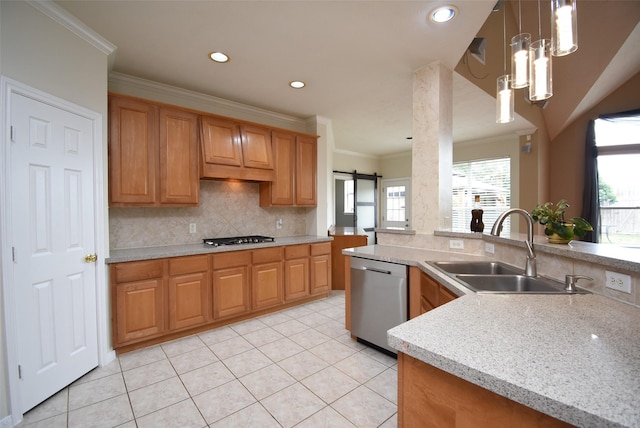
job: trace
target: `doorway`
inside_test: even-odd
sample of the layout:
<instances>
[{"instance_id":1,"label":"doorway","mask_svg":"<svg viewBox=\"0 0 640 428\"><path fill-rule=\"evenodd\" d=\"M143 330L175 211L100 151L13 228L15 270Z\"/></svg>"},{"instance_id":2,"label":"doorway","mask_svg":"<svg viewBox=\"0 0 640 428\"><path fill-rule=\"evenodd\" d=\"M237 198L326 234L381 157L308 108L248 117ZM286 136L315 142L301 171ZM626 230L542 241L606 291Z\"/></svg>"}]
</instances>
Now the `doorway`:
<instances>
[{"instance_id":1,"label":"doorway","mask_svg":"<svg viewBox=\"0 0 640 428\"><path fill-rule=\"evenodd\" d=\"M97 366L107 353L100 354L99 339L106 343L106 294L103 280L105 272L102 258L96 263L96 250L104 247L104 222L101 183L102 169L102 115L2 77L4 116L3 152L1 200L3 204L0 232L2 239L2 276L9 385L13 418L17 422L22 414Z\"/></svg>"},{"instance_id":2,"label":"doorway","mask_svg":"<svg viewBox=\"0 0 640 428\"><path fill-rule=\"evenodd\" d=\"M375 230L378 226L378 179L383 178L376 173L372 174L362 174L354 170L353 172L334 171L334 181L335 213L334 215L336 227L351 227L363 229L367 235L369 245L377 244L377 240Z\"/></svg>"}]
</instances>

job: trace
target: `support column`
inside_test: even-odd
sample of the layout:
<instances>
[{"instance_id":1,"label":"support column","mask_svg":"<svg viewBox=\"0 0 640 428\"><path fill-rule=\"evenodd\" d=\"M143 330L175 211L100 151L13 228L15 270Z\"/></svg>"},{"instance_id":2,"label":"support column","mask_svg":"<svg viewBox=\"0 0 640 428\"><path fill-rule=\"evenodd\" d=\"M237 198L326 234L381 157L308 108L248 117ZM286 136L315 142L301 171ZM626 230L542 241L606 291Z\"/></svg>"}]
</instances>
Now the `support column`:
<instances>
[{"instance_id":1,"label":"support column","mask_svg":"<svg viewBox=\"0 0 640 428\"><path fill-rule=\"evenodd\" d=\"M416 71L414 75L413 88L412 166L412 209L413 227L418 234L433 234L434 230L451 229L452 197L452 98L453 71L439 62L434 62Z\"/></svg>"}]
</instances>

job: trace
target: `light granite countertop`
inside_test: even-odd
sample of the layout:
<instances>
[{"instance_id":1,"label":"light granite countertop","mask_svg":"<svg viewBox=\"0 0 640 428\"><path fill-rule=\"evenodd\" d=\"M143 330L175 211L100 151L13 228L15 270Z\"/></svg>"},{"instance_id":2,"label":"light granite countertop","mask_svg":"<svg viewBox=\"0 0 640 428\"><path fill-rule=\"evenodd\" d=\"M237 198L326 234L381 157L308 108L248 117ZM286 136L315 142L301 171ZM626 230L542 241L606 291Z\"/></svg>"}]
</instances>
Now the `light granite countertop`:
<instances>
[{"instance_id":1,"label":"light granite countertop","mask_svg":"<svg viewBox=\"0 0 640 428\"><path fill-rule=\"evenodd\" d=\"M108 264L122 262L145 260L174 257L235 251L257 249L278 246L282 246L332 241L334 238L327 236L322 236L304 235L306 236L276 237L274 242L213 247L202 243L194 244L175 245L151 247L120 249L111 250L110 257L104 261Z\"/></svg>"},{"instance_id":2,"label":"light granite countertop","mask_svg":"<svg viewBox=\"0 0 640 428\"><path fill-rule=\"evenodd\" d=\"M388 331L389 346L484 388L552 416L578 426L617 427L640 427L640 308L594 294L552 295L476 294L431 265L426 261L487 260L484 256L377 245L343 250L343 254L418 267L462 297L418 317Z\"/></svg>"}]
</instances>

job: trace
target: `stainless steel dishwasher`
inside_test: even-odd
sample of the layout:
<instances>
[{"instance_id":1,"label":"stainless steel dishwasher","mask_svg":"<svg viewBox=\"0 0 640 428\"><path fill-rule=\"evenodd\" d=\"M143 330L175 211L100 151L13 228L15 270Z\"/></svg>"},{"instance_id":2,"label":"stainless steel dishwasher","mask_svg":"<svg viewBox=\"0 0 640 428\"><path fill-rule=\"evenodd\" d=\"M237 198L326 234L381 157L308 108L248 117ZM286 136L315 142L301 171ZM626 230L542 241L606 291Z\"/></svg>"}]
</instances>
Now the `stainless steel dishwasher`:
<instances>
[{"instance_id":1,"label":"stainless steel dishwasher","mask_svg":"<svg viewBox=\"0 0 640 428\"><path fill-rule=\"evenodd\" d=\"M398 264L360 258L351 257L351 333L360 340L373 345L394 354L398 354L396 350L388 346L386 332L390 329L408 320L408 299L407 266Z\"/></svg>"}]
</instances>

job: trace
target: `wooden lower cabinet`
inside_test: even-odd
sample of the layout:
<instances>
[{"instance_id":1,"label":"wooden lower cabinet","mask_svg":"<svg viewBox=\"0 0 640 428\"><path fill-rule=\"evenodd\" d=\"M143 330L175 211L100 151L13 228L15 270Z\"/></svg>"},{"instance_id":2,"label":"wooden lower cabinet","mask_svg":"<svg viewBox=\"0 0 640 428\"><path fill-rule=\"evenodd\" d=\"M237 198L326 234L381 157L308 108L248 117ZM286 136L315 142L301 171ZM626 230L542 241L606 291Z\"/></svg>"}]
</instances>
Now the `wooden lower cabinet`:
<instances>
[{"instance_id":1,"label":"wooden lower cabinet","mask_svg":"<svg viewBox=\"0 0 640 428\"><path fill-rule=\"evenodd\" d=\"M284 264L285 288L285 301L289 301L305 297L309 295L309 285L310 281L309 270L309 245L295 245L293 246L285 247L285 260Z\"/></svg>"},{"instance_id":2,"label":"wooden lower cabinet","mask_svg":"<svg viewBox=\"0 0 640 428\"><path fill-rule=\"evenodd\" d=\"M469 428L517 427L522 428L545 427L570 427L571 425L483 388L405 354L398 352L398 427Z\"/></svg>"},{"instance_id":3,"label":"wooden lower cabinet","mask_svg":"<svg viewBox=\"0 0 640 428\"><path fill-rule=\"evenodd\" d=\"M198 256L181 257L169 259L168 295L169 317L169 330L177 330L205 324L211 320L209 261L208 255Z\"/></svg>"},{"instance_id":4,"label":"wooden lower cabinet","mask_svg":"<svg viewBox=\"0 0 640 428\"><path fill-rule=\"evenodd\" d=\"M321 293L328 293L331 289L331 245L330 241L325 243L311 244L310 273L310 294L315 295Z\"/></svg>"},{"instance_id":5,"label":"wooden lower cabinet","mask_svg":"<svg viewBox=\"0 0 640 428\"><path fill-rule=\"evenodd\" d=\"M253 251L252 278L252 309L259 309L266 308L282 304L284 300L284 287L283 266L284 250L281 246Z\"/></svg>"},{"instance_id":6,"label":"wooden lower cabinet","mask_svg":"<svg viewBox=\"0 0 640 428\"><path fill-rule=\"evenodd\" d=\"M458 297L448 289L423 272L420 272L420 314L424 313L439 306L443 305L453 300Z\"/></svg>"},{"instance_id":7,"label":"wooden lower cabinet","mask_svg":"<svg viewBox=\"0 0 640 428\"><path fill-rule=\"evenodd\" d=\"M245 313L250 310L249 290L250 284L250 275L251 251L239 251L213 255L213 315L214 319L218 319L225 318Z\"/></svg>"}]
</instances>

